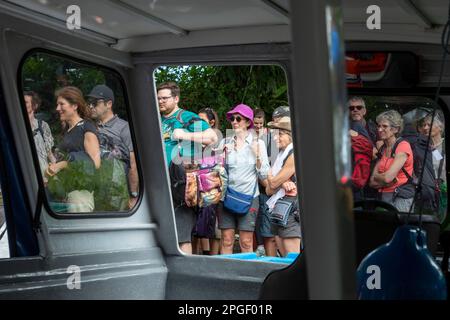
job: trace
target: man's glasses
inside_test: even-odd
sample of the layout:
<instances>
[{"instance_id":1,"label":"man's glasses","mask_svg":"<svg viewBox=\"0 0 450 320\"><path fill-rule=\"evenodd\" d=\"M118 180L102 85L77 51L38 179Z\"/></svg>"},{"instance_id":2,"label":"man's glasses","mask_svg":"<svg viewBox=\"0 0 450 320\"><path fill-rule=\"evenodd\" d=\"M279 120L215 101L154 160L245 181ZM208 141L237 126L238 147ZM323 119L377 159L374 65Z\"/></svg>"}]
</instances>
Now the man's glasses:
<instances>
[{"instance_id":1,"label":"man's glasses","mask_svg":"<svg viewBox=\"0 0 450 320\"><path fill-rule=\"evenodd\" d=\"M349 110L352 111L356 110L354 109L358 110L358 111L363 109L365 107L361 105L357 105L355 106L349 106Z\"/></svg>"},{"instance_id":2,"label":"man's glasses","mask_svg":"<svg viewBox=\"0 0 450 320\"><path fill-rule=\"evenodd\" d=\"M242 121L243 119L242 117L238 116L234 117L236 116L231 116L230 118L230 122L232 122L236 120L238 123Z\"/></svg>"},{"instance_id":3,"label":"man's glasses","mask_svg":"<svg viewBox=\"0 0 450 320\"><path fill-rule=\"evenodd\" d=\"M171 96L167 96L165 97L158 97L157 100L160 101L164 101L164 102L173 97Z\"/></svg>"},{"instance_id":4,"label":"man's glasses","mask_svg":"<svg viewBox=\"0 0 450 320\"><path fill-rule=\"evenodd\" d=\"M88 100L88 102L87 103L90 108L93 108L97 106L99 102L103 102L105 100L101 99L96 99L94 100Z\"/></svg>"}]
</instances>

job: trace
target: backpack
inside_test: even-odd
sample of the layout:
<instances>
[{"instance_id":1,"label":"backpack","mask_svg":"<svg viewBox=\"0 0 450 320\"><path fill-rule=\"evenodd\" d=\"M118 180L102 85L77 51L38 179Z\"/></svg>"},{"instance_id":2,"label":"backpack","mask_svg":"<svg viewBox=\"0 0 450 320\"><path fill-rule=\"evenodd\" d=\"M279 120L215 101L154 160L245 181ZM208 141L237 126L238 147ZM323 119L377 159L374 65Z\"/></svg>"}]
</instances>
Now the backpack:
<instances>
[{"instance_id":1,"label":"backpack","mask_svg":"<svg viewBox=\"0 0 450 320\"><path fill-rule=\"evenodd\" d=\"M407 183L413 185L417 190L420 175L423 169L423 179L415 203L415 208L420 209L421 208L427 213L432 213L434 214L438 212L440 191L438 180L435 175L432 159L432 152L431 147L427 145L427 136L425 136L415 132L409 132L403 134L395 143L392 149L391 157L395 157L395 151L399 143L406 140L410 145L413 153L413 176L409 175L403 166L402 170L408 179ZM380 150L380 154L384 151L385 147L384 145ZM426 160L425 158L425 153L428 148Z\"/></svg>"},{"instance_id":2,"label":"backpack","mask_svg":"<svg viewBox=\"0 0 450 320\"><path fill-rule=\"evenodd\" d=\"M43 139L45 145L47 145L47 139L45 137L43 126L43 120L39 119L37 119L38 126L37 128L33 130L33 136L36 136L38 134L42 137L42 141Z\"/></svg>"},{"instance_id":3,"label":"backpack","mask_svg":"<svg viewBox=\"0 0 450 320\"><path fill-rule=\"evenodd\" d=\"M171 167L172 171L170 171L176 178L177 184L173 185L176 189L176 194L173 196L177 203L184 204L189 207L193 207L197 206L201 207L205 207L216 204L224 198L228 179L223 163L219 158L214 155L202 158L202 159L200 164L188 167L180 165ZM182 198L183 192L183 184L179 182L184 180L185 180L184 189L185 187L184 198Z\"/></svg>"},{"instance_id":4,"label":"backpack","mask_svg":"<svg viewBox=\"0 0 450 320\"><path fill-rule=\"evenodd\" d=\"M214 238L215 232L216 219L217 219L216 213L217 205L211 205L199 208L195 226L194 225L193 234L200 238Z\"/></svg>"},{"instance_id":5,"label":"backpack","mask_svg":"<svg viewBox=\"0 0 450 320\"><path fill-rule=\"evenodd\" d=\"M38 127L37 128L33 130L33 135L35 135L39 133L44 141L45 141L44 134L43 126L42 125L43 121L41 119L37 119L38 125Z\"/></svg>"},{"instance_id":6,"label":"backpack","mask_svg":"<svg viewBox=\"0 0 450 320\"><path fill-rule=\"evenodd\" d=\"M197 205L200 207L205 207L217 204L224 198L228 183L228 177L224 165L224 159L219 156L213 155L208 157L204 157L202 160L196 175L197 179L198 200Z\"/></svg>"},{"instance_id":7,"label":"backpack","mask_svg":"<svg viewBox=\"0 0 450 320\"><path fill-rule=\"evenodd\" d=\"M186 177L187 173L186 168L189 172L197 168L192 163L188 164L184 163L177 164L173 161L171 161L169 167L169 173L172 196L173 203L177 205L181 205L186 204L185 199L186 191ZM184 122L182 118L182 114L186 111L181 109L176 116L177 121L181 124L183 129L188 129L189 126L198 121L203 121L199 117L195 117L191 118L188 122Z\"/></svg>"},{"instance_id":8,"label":"backpack","mask_svg":"<svg viewBox=\"0 0 450 320\"><path fill-rule=\"evenodd\" d=\"M351 138L351 146L352 166L353 170L351 178L352 183L352 187L354 191L359 191L365 187L370 177L371 173L371 166L373 147L368 139L362 135L360 135Z\"/></svg>"}]
</instances>

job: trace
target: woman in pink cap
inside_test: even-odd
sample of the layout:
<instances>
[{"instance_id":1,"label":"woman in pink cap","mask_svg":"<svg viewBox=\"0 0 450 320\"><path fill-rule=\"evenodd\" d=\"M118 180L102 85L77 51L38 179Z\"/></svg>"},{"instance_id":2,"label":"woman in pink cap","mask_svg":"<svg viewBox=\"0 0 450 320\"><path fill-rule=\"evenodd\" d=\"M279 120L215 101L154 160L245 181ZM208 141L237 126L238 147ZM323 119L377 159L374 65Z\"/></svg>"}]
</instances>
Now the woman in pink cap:
<instances>
[{"instance_id":1,"label":"woman in pink cap","mask_svg":"<svg viewBox=\"0 0 450 320\"><path fill-rule=\"evenodd\" d=\"M237 214L226 207L227 201L221 202L218 207L219 227L222 231L221 248L221 254L229 254L233 253L236 228L239 232L240 248L241 252L253 252L253 236L259 204L258 201L259 192L258 187L258 178L266 179L269 168L270 168L265 144L262 140L257 138L256 134L251 130L253 127L253 110L248 106L240 103L227 113L227 118L230 122L232 126L232 131L227 130L227 137L220 142L219 149L224 149L226 156L226 165L228 172L228 190L232 189L238 193L253 197L252 203L247 212Z\"/></svg>"}]
</instances>

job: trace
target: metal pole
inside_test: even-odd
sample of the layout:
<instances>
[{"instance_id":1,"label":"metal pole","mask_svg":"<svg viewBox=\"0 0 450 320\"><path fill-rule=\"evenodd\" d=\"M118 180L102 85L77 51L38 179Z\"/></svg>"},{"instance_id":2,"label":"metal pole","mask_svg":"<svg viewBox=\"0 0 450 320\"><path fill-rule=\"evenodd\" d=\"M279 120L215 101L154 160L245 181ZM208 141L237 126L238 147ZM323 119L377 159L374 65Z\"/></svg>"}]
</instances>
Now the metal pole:
<instances>
[{"instance_id":1,"label":"metal pole","mask_svg":"<svg viewBox=\"0 0 450 320\"><path fill-rule=\"evenodd\" d=\"M293 98L292 113L298 150L296 160L296 166L300 181L300 195L303 211L302 219L307 269L309 299L354 299L356 283L355 249L353 223L351 208L351 190L342 183L348 178L349 166L348 119L346 105L344 63L345 55L342 36L342 11L340 1L314 0L304 1L291 1L292 58L293 62L291 91Z\"/></svg>"}]
</instances>

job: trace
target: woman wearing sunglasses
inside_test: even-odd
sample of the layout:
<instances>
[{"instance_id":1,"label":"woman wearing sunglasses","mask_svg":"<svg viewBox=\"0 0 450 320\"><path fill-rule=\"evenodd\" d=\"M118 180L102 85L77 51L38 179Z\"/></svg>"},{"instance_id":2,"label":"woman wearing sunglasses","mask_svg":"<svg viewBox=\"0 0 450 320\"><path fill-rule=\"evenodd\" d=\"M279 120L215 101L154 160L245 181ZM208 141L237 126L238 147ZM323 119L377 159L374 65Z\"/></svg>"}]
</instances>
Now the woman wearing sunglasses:
<instances>
[{"instance_id":1,"label":"woman wearing sunglasses","mask_svg":"<svg viewBox=\"0 0 450 320\"><path fill-rule=\"evenodd\" d=\"M413 154L410 143L404 140L398 143L396 143L403 129L403 120L401 115L395 110L390 110L382 113L377 116L379 138L384 142L379 152L380 154L379 160L375 166L370 181L370 186L377 189L381 196L381 200L389 203L396 207L400 212L409 212L414 196L414 188L412 184L408 183L408 178L406 174L413 177Z\"/></svg>"},{"instance_id":2,"label":"woman wearing sunglasses","mask_svg":"<svg viewBox=\"0 0 450 320\"><path fill-rule=\"evenodd\" d=\"M265 145L263 141L257 137L253 130L248 130L253 128L253 111L248 105L240 104L227 113L227 119L231 124L232 130L227 132L227 137L221 141L219 148L224 150L225 154L226 166L229 178L228 183L227 195L224 202L220 203L218 209L219 223L219 227L222 231L221 250L221 254L229 254L233 253L235 237L235 229L239 231L240 252L253 252L253 237L259 205L258 177L265 179L269 169L269 163ZM227 204L227 197L231 194L230 189L240 194L252 198L248 211L240 213L233 212Z\"/></svg>"}]
</instances>

